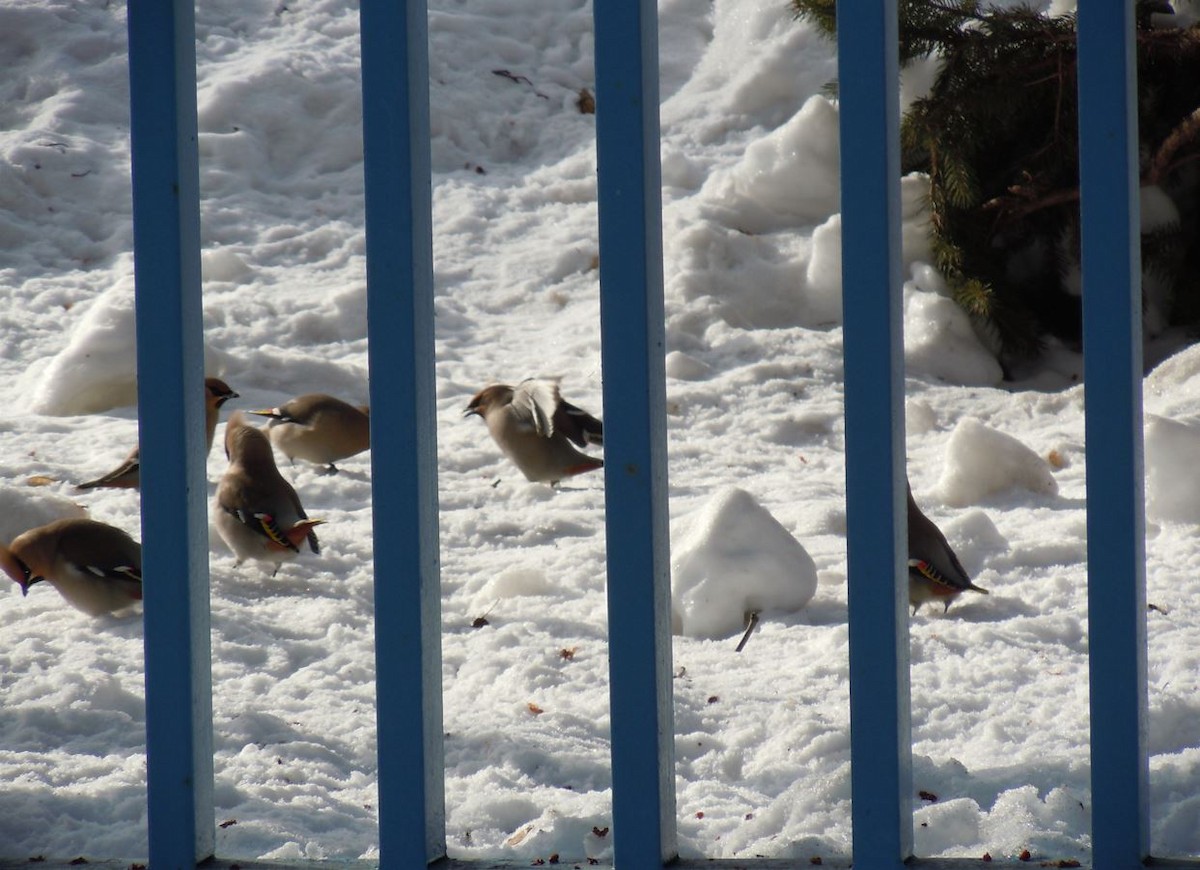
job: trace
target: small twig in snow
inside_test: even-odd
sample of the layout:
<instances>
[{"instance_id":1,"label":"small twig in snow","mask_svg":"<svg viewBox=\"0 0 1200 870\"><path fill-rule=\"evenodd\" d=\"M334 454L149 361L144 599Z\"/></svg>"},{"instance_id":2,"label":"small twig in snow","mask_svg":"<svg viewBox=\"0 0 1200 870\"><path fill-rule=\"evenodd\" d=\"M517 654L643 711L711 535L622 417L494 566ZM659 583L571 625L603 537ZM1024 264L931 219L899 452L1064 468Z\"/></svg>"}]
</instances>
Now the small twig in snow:
<instances>
[{"instance_id":1,"label":"small twig in snow","mask_svg":"<svg viewBox=\"0 0 1200 870\"><path fill-rule=\"evenodd\" d=\"M741 639L736 648L735 652L740 653L743 649L757 626L759 621L759 612L754 611L749 614L747 627Z\"/></svg>"}]
</instances>

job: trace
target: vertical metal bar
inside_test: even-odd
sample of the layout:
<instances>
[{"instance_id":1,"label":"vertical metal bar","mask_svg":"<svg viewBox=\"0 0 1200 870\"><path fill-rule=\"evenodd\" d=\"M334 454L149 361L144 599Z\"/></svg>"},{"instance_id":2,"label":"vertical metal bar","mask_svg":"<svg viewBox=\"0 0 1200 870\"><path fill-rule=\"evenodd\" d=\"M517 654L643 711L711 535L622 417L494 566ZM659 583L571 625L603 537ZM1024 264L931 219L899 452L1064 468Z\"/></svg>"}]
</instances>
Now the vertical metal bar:
<instances>
[{"instance_id":1,"label":"vertical metal bar","mask_svg":"<svg viewBox=\"0 0 1200 870\"><path fill-rule=\"evenodd\" d=\"M442 723L440 592L436 441L430 143L428 80L427 5L421 0L361 0L361 27L370 385L375 566L376 681L380 857L383 866L410 866L415 860L432 861L445 856L444 754Z\"/></svg>"},{"instance_id":2,"label":"vertical metal bar","mask_svg":"<svg viewBox=\"0 0 1200 870\"><path fill-rule=\"evenodd\" d=\"M597 130L602 346L604 383L606 516L612 740L614 863L621 867L655 867L676 856L673 710L670 678L669 569L665 419L665 334L663 304L657 31L657 8L653 1L594 3L597 98Z\"/></svg>"},{"instance_id":3,"label":"vertical metal bar","mask_svg":"<svg viewBox=\"0 0 1200 870\"><path fill-rule=\"evenodd\" d=\"M128 11L135 266L142 529L145 578L144 607L149 855L153 867L189 867L212 854L214 845L211 667L206 504L201 285L194 16L192 0L130 0Z\"/></svg>"},{"instance_id":4,"label":"vertical metal bar","mask_svg":"<svg viewBox=\"0 0 1200 870\"><path fill-rule=\"evenodd\" d=\"M899 867L912 851L911 746L905 519L902 512L904 484L903 376L900 253L897 0L866 4L838 2L838 36L842 206L848 569L851 713L853 857L856 866Z\"/></svg>"},{"instance_id":5,"label":"vertical metal bar","mask_svg":"<svg viewBox=\"0 0 1200 870\"><path fill-rule=\"evenodd\" d=\"M1088 561L1093 865L1098 870L1133 870L1149 853L1148 762L1146 743L1147 680L1141 372L1142 358L1140 219L1137 166L1135 6L1127 0L1087 0L1078 10L1078 78L1086 412Z\"/></svg>"}]
</instances>

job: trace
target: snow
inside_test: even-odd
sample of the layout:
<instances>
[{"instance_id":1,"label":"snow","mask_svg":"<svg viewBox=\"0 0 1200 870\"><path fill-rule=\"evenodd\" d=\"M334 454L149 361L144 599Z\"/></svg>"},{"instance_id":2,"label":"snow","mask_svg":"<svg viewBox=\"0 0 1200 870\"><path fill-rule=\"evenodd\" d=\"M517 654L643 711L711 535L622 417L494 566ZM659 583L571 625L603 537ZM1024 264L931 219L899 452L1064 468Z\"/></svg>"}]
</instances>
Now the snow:
<instances>
[{"instance_id":1,"label":"snow","mask_svg":"<svg viewBox=\"0 0 1200 870\"><path fill-rule=\"evenodd\" d=\"M679 592L722 563L745 580L691 614L709 628L673 638L679 833L684 856L846 858L850 849L844 476L836 106L822 90L836 75L832 47L775 0L664 0L660 3L670 496ZM594 120L575 107L580 89L593 90L590 4L582 0L435 1L430 16L447 827L450 855L463 858L605 860L611 817L602 476L585 474L556 489L526 482L462 408L482 385L537 375L559 377L572 403L601 416ZM1004 385L986 339L975 335L929 269L920 175L904 179L908 472L917 498L988 595L912 620L914 786L939 800L913 798L920 855L1090 860L1083 392L1078 354L1052 343L1041 371ZM0 348L0 531L7 542L22 529L81 511L139 536L137 493L72 489L122 458L133 443L128 95L123 3L16 0L0 6L0 284L5 295ZM301 392L328 392L358 405L367 398L357 7L349 0L210 0L197 8L205 328L209 370L241 394L226 410L272 407ZM270 572L235 562L216 534L210 536L218 853L237 858L371 858L377 854L369 453L329 477L304 463L280 465L321 527L322 553ZM14 583L0 595L0 855L138 859L146 854L142 633L138 618L86 618L43 583L23 599ZM1157 855L1200 855L1200 588L1200 488L1188 485L1200 416L1200 353L1166 347L1146 384L1152 848ZM764 607L759 629L740 655L734 649L747 607ZM219 448L207 458L210 488L226 468Z\"/></svg>"},{"instance_id":2,"label":"snow","mask_svg":"<svg viewBox=\"0 0 1200 870\"><path fill-rule=\"evenodd\" d=\"M672 552L672 621L676 634L715 639L732 634L745 626L748 614L763 611L790 613L800 610L813 597L817 586L816 565L801 544L745 490L733 486L720 492L690 518L688 531L672 536L678 540Z\"/></svg>"},{"instance_id":3,"label":"snow","mask_svg":"<svg viewBox=\"0 0 1200 870\"><path fill-rule=\"evenodd\" d=\"M987 426L974 417L965 417L957 424L946 445L946 459L940 483L941 496L948 505L961 507L977 503L991 495L1017 486L1035 494L1053 496L1058 495L1058 486L1046 461L1014 436Z\"/></svg>"}]
</instances>

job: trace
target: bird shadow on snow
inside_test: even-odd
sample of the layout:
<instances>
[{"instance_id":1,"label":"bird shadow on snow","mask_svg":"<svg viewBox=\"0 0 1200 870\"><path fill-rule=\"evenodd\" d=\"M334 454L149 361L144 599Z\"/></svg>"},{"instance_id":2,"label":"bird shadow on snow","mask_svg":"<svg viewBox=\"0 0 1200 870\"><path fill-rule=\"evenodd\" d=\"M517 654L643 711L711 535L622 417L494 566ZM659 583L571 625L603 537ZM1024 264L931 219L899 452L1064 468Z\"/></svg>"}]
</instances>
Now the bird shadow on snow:
<instances>
[{"instance_id":1,"label":"bird shadow on snow","mask_svg":"<svg viewBox=\"0 0 1200 870\"><path fill-rule=\"evenodd\" d=\"M988 596L964 601L956 601L947 612L936 611L935 607L926 606L914 617L913 621L955 620L977 624L1002 623L1014 618L1039 616L1041 611L1018 598L1000 595L992 591Z\"/></svg>"},{"instance_id":2,"label":"bird shadow on snow","mask_svg":"<svg viewBox=\"0 0 1200 870\"><path fill-rule=\"evenodd\" d=\"M947 612L937 611L927 605L915 616L910 615L910 624L914 625L944 620L952 620L977 624L1001 623L1014 618L1038 616L1040 611L1018 598L1000 595L993 592L988 597L977 600L956 601ZM849 616L848 603L844 600L816 596L800 611L794 614L781 614L768 611L761 615L762 621L773 621L788 626L816 626L825 627L848 624Z\"/></svg>"}]
</instances>

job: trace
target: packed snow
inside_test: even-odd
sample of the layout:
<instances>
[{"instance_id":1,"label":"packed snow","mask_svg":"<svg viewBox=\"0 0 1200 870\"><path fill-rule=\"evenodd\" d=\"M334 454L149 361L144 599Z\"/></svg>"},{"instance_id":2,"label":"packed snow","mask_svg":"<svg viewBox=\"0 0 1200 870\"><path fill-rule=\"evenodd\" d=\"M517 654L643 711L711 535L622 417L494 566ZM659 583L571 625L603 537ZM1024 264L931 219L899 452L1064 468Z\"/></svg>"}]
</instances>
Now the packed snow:
<instances>
[{"instance_id":1,"label":"packed snow","mask_svg":"<svg viewBox=\"0 0 1200 870\"><path fill-rule=\"evenodd\" d=\"M675 548L674 692L680 849L683 856L846 858L851 851L837 111L824 86L836 77L834 48L776 0L660 0L670 510ZM583 89L593 93L591 5L585 0L435 1L429 11L448 852L454 857L524 860L609 857L611 815L602 474L579 475L556 488L527 482L463 408L482 385L558 376L567 400L601 416L594 117L579 110ZM929 267L920 175L904 179L907 467L916 497L988 595L925 611L911 621L915 840L918 855L1090 861L1083 391L1078 353L1052 343L1039 370L1013 385ZM137 492L73 489L123 459L134 442L131 219L124 3L11 0L0 6L0 280L4 295L0 396L9 412L0 426L0 539L63 516L86 514L140 536ZM214 0L197 5L206 365L239 393L229 410L271 407L304 392L329 392L357 405L367 400L362 160L357 7L351 0ZM338 475L276 457L320 527L322 554L305 553L278 572L243 565L211 534L217 849L225 857L284 859L377 856L370 457L345 459ZM0 599L0 858L138 859L147 853L142 629L139 617L86 617L41 583L24 599L14 582ZM1200 506L1194 457L1200 454L1200 349L1159 343L1146 384L1150 729L1153 852L1158 855L1200 855ZM749 610L762 620L741 654L734 650ZM207 458L211 489L227 465L219 448ZM925 67L905 76L906 100L930 78Z\"/></svg>"}]
</instances>

